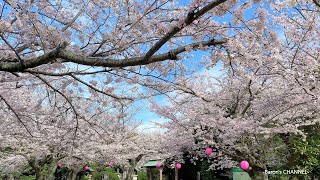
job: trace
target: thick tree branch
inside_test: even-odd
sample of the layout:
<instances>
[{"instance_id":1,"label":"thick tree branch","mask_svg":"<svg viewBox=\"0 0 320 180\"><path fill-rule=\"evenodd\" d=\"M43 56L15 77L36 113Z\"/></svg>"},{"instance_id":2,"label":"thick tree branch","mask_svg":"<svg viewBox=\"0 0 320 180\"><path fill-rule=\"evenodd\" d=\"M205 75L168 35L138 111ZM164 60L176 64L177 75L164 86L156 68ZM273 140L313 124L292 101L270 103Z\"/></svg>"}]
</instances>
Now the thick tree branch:
<instances>
[{"instance_id":1,"label":"thick tree branch","mask_svg":"<svg viewBox=\"0 0 320 180\"><path fill-rule=\"evenodd\" d=\"M36 67L41 65L49 63L53 61L57 58L60 51L65 48L67 44L65 43L62 44L57 47L57 48L52 51L48 53L38 57L34 59L29 60L25 60L23 65L19 62L0 62L0 71L15 72L23 71L25 69Z\"/></svg>"},{"instance_id":2,"label":"thick tree branch","mask_svg":"<svg viewBox=\"0 0 320 180\"><path fill-rule=\"evenodd\" d=\"M114 71L112 70L114 69L106 69L104 70L94 71L90 72L84 71L83 72L79 71L61 72L61 73L50 72L34 70L24 70L24 72L27 72L33 74L39 74L49 76L61 76L78 75L88 75L101 73Z\"/></svg>"},{"instance_id":3,"label":"thick tree branch","mask_svg":"<svg viewBox=\"0 0 320 180\"><path fill-rule=\"evenodd\" d=\"M215 7L227 1L228 0L217 0L210 3L198 11L196 12L193 11L189 13L183 24L174 27L163 37L156 43L153 46L146 54L142 61L143 62L148 62L154 54L155 53L166 43L176 34L182 30L185 27L189 25L194 21L199 18L206 13Z\"/></svg>"},{"instance_id":4,"label":"thick tree branch","mask_svg":"<svg viewBox=\"0 0 320 180\"><path fill-rule=\"evenodd\" d=\"M252 82L251 78L248 83L247 89L248 89L250 95L248 101L245 106L241 113L241 116L244 116L250 107L252 103L253 99L254 101L254 96L251 89Z\"/></svg>"},{"instance_id":5,"label":"thick tree branch","mask_svg":"<svg viewBox=\"0 0 320 180\"><path fill-rule=\"evenodd\" d=\"M143 57L139 57L124 59L119 60L115 59L91 57L87 57L80 55L74 54L70 52L63 50L59 53L59 58L61 58L68 62L71 62L84 65L96 66L109 67L122 67L133 66L150 64L155 62L159 62L167 60L177 60L177 55L181 53L186 51L186 47L190 47L195 49L199 47L200 46L208 46L219 45L227 42L227 40L226 39L218 40L213 40L215 39L201 42L194 43L174 49L168 52L161 54L157 55L153 55L150 59L146 61L144 55Z\"/></svg>"},{"instance_id":6,"label":"thick tree branch","mask_svg":"<svg viewBox=\"0 0 320 180\"><path fill-rule=\"evenodd\" d=\"M319 7L320 7L320 1L316 0L313 0L314 3Z\"/></svg>"},{"instance_id":7,"label":"thick tree branch","mask_svg":"<svg viewBox=\"0 0 320 180\"><path fill-rule=\"evenodd\" d=\"M71 52L66 50L66 43L61 44L57 48L50 52L34 59L24 61L24 67L18 62L0 62L0 71L15 72L23 71L26 69L37 67L41 65L47 64L55 61L55 59L59 58L63 59L63 62L72 62L78 64L93 66L108 67L124 67L131 66L144 65L156 62L159 62L167 60L177 60L177 55L181 53L186 51L186 47L189 47L195 49L199 48L201 46L211 46L220 45L226 43L228 39L223 39L219 40L211 39L211 40L199 42L194 43L179 47L162 54L154 55L146 61L144 56L125 59L115 59L95 57L90 57L77 54Z\"/></svg>"}]
</instances>

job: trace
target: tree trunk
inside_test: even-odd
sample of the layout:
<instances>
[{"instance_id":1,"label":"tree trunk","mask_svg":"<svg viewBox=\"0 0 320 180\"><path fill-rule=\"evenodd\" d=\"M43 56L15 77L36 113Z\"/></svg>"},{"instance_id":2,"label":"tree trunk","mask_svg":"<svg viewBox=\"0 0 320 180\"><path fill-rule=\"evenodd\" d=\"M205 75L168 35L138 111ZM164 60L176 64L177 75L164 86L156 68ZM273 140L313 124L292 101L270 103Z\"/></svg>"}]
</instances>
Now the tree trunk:
<instances>
[{"instance_id":1,"label":"tree trunk","mask_svg":"<svg viewBox=\"0 0 320 180\"><path fill-rule=\"evenodd\" d=\"M35 156L31 156L29 160L28 161L29 165L32 167L35 172L36 180L51 180L55 179L55 173L57 168L57 164L59 160L63 158L62 156L56 157L52 155L48 155L40 162ZM44 173L42 172L45 168L47 165L48 167L46 174L42 174Z\"/></svg>"},{"instance_id":2,"label":"tree trunk","mask_svg":"<svg viewBox=\"0 0 320 180\"><path fill-rule=\"evenodd\" d=\"M178 180L179 176L178 178L179 175L178 170L179 169L175 168L175 180Z\"/></svg>"},{"instance_id":3,"label":"tree trunk","mask_svg":"<svg viewBox=\"0 0 320 180\"><path fill-rule=\"evenodd\" d=\"M33 156L32 155L28 161L29 165L34 169L35 173L35 179L38 180L43 180L43 177L41 172L41 168L38 163L37 159Z\"/></svg>"},{"instance_id":4,"label":"tree trunk","mask_svg":"<svg viewBox=\"0 0 320 180\"><path fill-rule=\"evenodd\" d=\"M14 180L14 177L11 173L8 177L8 180Z\"/></svg>"},{"instance_id":5,"label":"tree trunk","mask_svg":"<svg viewBox=\"0 0 320 180\"><path fill-rule=\"evenodd\" d=\"M126 176L126 180L132 180L132 176L134 173L134 169L133 171L134 167L130 166L127 170Z\"/></svg>"},{"instance_id":6,"label":"tree trunk","mask_svg":"<svg viewBox=\"0 0 320 180\"><path fill-rule=\"evenodd\" d=\"M43 175L42 177L41 171L36 171L35 174L36 174L35 177L36 180L44 180Z\"/></svg>"},{"instance_id":7,"label":"tree trunk","mask_svg":"<svg viewBox=\"0 0 320 180\"><path fill-rule=\"evenodd\" d=\"M53 180L54 178L54 173L56 172L58 159L54 158L53 157L50 161L47 173L45 177L46 180ZM43 167L42 168L43 170Z\"/></svg>"},{"instance_id":8,"label":"tree trunk","mask_svg":"<svg viewBox=\"0 0 320 180\"><path fill-rule=\"evenodd\" d=\"M68 179L72 180L76 180L77 174L74 170L71 170L70 174L69 172L69 175Z\"/></svg>"}]
</instances>

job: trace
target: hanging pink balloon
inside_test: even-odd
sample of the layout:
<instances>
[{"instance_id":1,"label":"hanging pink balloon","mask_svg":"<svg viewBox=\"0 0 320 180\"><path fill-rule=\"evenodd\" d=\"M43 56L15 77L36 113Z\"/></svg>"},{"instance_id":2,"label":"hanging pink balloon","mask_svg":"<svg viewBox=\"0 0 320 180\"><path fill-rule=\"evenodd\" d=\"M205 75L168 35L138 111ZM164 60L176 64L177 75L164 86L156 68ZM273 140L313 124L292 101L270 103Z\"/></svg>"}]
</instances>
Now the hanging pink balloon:
<instances>
[{"instance_id":1,"label":"hanging pink balloon","mask_svg":"<svg viewBox=\"0 0 320 180\"><path fill-rule=\"evenodd\" d=\"M62 167L62 163L58 163L58 167Z\"/></svg>"},{"instance_id":2,"label":"hanging pink balloon","mask_svg":"<svg viewBox=\"0 0 320 180\"><path fill-rule=\"evenodd\" d=\"M206 148L206 150L205 151L208 156L212 154L212 148L208 148L210 147Z\"/></svg>"},{"instance_id":3,"label":"hanging pink balloon","mask_svg":"<svg viewBox=\"0 0 320 180\"><path fill-rule=\"evenodd\" d=\"M85 166L85 170L88 171L89 170L89 166Z\"/></svg>"},{"instance_id":4,"label":"hanging pink balloon","mask_svg":"<svg viewBox=\"0 0 320 180\"><path fill-rule=\"evenodd\" d=\"M245 160L244 160L240 162L240 167L244 170L248 170L249 168L249 162Z\"/></svg>"},{"instance_id":5,"label":"hanging pink balloon","mask_svg":"<svg viewBox=\"0 0 320 180\"><path fill-rule=\"evenodd\" d=\"M156 167L159 168L161 167L161 163L159 162L157 162Z\"/></svg>"},{"instance_id":6,"label":"hanging pink balloon","mask_svg":"<svg viewBox=\"0 0 320 180\"><path fill-rule=\"evenodd\" d=\"M176 166L177 169L180 169L181 168L181 164L179 163L177 163Z\"/></svg>"},{"instance_id":7,"label":"hanging pink balloon","mask_svg":"<svg viewBox=\"0 0 320 180\"><path fill-rule=\"evenodd\" d=\"M110 168L111 167L113 167L113 162L111 160L109 163Z\"/></svg>"}]
</instances>

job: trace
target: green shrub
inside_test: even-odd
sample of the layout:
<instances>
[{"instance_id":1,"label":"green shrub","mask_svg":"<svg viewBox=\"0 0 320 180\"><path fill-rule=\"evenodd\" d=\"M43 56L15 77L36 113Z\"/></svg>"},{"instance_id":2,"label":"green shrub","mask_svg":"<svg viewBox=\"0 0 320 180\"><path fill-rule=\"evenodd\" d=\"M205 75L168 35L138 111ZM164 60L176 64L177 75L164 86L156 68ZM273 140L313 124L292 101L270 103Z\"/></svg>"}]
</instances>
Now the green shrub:
<instances>
[{"instance_id":1,"label":"green shrub","mask_svg":"<svg viewBox=\"0 0 320 180\"><path fill-rule=\"evenodd\" d=\"M93 173L95 174L94 176L94 180L100 180L101 178L101 176L102 178L104 174L108 174L109 176L109 180L120 180L116 173L116 171L111 168L105 167L107 168L105 168L101 171L97 173Z\"/></svg>"},{"instance_id":2,"label":"green shrub","mask_svg":"<svg viewBox=\"0 0 320 180\"><path fill-rule=\"evenodd\" d=\"M315 179L320 176L320 125L307 126L302 129L308 133L305 142L301 137L297 135L291 135L287 137L286 145L288 152L287 162L285 164L272 168L272 170L306 170L308 174L302 174L288 175L284 174L271 176L274 180L282 180L293 179L295 178L301 180L311 180Z\"/></svg>"},{"instance_id":3,"label":"green shrub","mask_svg":"<svg viewBox=\"0 0 320 180\"><path fill-rule=\"evenodd\" d=\"M214 171L210 170L209 171L210 162L209 164L207 160L203 160L201 163L201 170L200 168L201 179L206 180L213 180L211 179L215 177L215 175Z\"/></svg>"},{"instance_id":4,"label":"green shrub","mask_svg":"<svg viewBox=\"0 0 320 180\"><path fill-rule=\"evenodd\" d=\"M21 176L20 175L19 180L35 180L35 176Z\"/></svg>"},{"instance_id":5,"label":"green shrub","mask_svg":"<svg viewBox=\"0 0 320 180\"><path fill-rule=\"evenodd\" d=\"M138 180L148 180L147 174L142 171L139 171L138 174Z\"/></svg>"},{"instance_id":6,"label":"green shrub","mask_svg":"<svg viewBox=\"0 0 320 180\"><path fill-rule=\"evenodd\" d=\"M297 175L296 177L300 179L310 180L320 176L320 125L316 125L318 126L312 126L305 128L306 132L308 132L309 133L306 139L306 141L304 141L300 138L296 137L292 137L290 141L289 147L291 155L289 158L288 165L290 169L305 170L309 173L306 175Z\"/></svg>"}]
</instances>

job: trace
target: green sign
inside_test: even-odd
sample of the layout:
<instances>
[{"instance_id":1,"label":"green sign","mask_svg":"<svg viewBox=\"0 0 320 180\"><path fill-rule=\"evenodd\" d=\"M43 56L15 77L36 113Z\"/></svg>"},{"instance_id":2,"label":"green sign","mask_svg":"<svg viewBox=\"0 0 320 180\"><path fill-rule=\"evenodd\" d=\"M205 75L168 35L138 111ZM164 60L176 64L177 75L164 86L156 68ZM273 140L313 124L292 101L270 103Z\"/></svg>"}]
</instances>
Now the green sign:
<instances>
[{"instance_id":1,"label":"green sign","mask_svg":"<svg viewBox=\"0 0 320 180\"><path fill-rule=\"evenodd\" d=\"M233 176L233 180L251 180L251 178L248 173L243 170L239 168L233 168L232 170Z\"/></svg>"},{"instance_id":2,"label":"green sign","mask_svg":"<svg viewBox=\"0 0 320 180\"><path fill-rule=\"evenodd\" d=\"M162 166L163 166L163 165L165 161L166 160L162 160L160 159L158 160L150 160L142 166L145 167L156 167L156 165L159 161L160 162Z\"/></svg>"}]
</instances>

